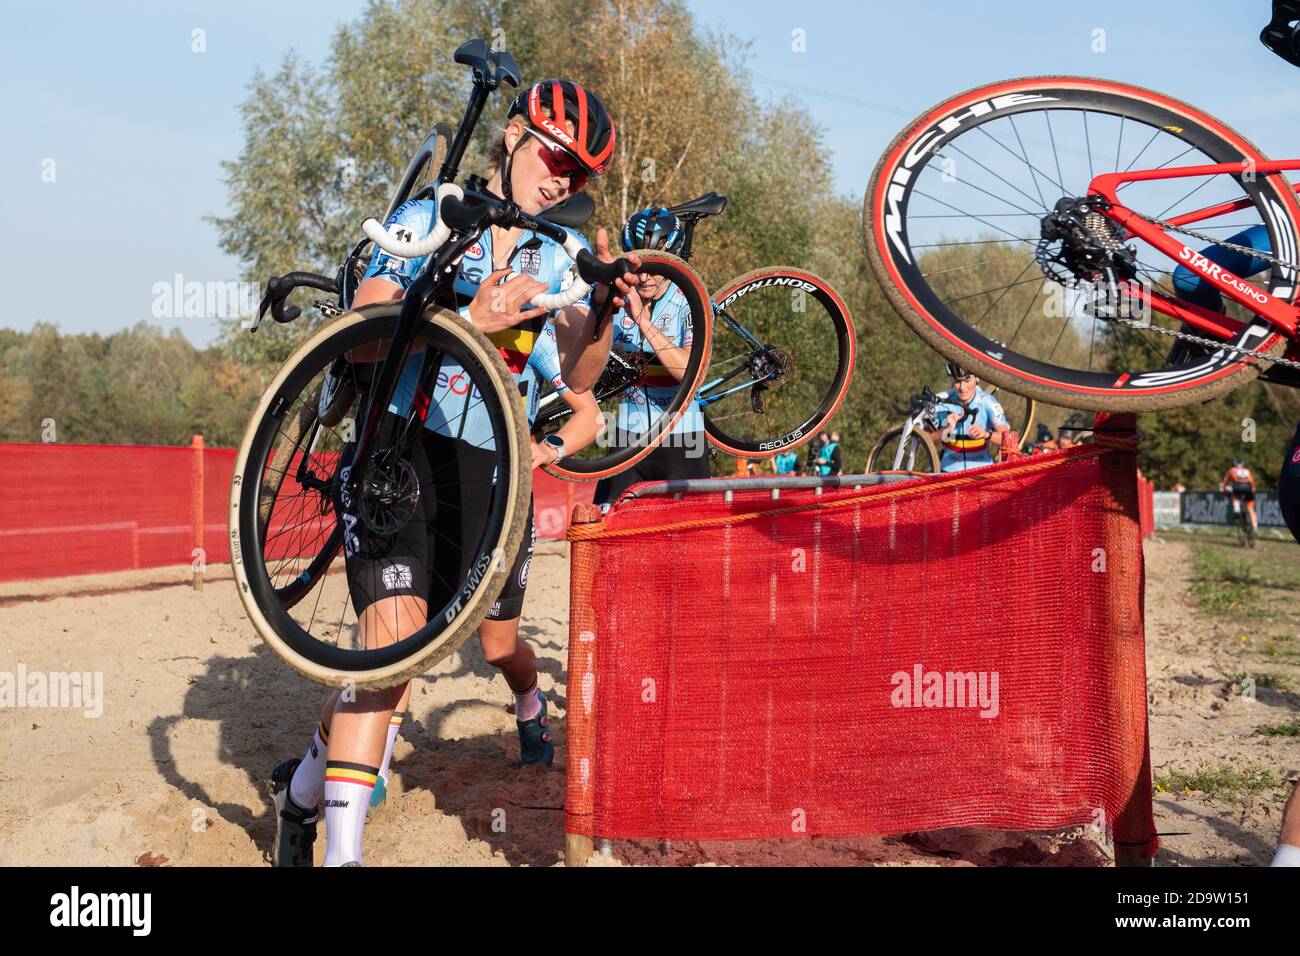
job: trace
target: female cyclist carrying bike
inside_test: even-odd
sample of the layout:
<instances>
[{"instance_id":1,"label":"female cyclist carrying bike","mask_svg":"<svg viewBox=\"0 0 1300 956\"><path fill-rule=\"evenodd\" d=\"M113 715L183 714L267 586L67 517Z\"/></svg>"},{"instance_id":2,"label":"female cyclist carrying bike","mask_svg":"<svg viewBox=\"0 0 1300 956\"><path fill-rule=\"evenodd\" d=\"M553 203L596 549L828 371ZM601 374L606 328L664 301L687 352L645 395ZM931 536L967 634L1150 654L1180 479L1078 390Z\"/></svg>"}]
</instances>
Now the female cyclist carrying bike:
<instances>
[{"instance_id":1,"label":"female cyclist carrying bike","mask_svg":"<svg viewBox=\"0 0 1300 956\"><path fill-rule=\"evenodd\" d=\"M410 358L388 409L394 422L419 398L429 402L421 446L411 463L419 482L420 511L390 540L372 541L341 498L347 580L361 635L367 648L392 643L426 625L429 607L442 607L451 590L470 573L468 544L484 523L497 463L491 425L464 369L448 358L442 362L431 396L415 395L423 355ZM610 329L593 336L593 305L615 291L598 285L587 299L547 318L546 310L528 305L536 295L559 292L572 262L560 246L544 236L495 226L464 254L454 287L461 313L495 344L515 378L531 417L536 408L537 381L527 364L535 342L549 327L570 388L575 413L560 439L583 445L596 435L596 405L587 393L607 361ZM271 774L278 826L272 862L278 866L309 866L322 801L328 836L324 865L360 865L366 813L378 782L386 781L391 752L409 696L409 682L388 689L331 695L305 757L282 762ZM615 137L612 121L598 98L569 80L546 80L520 92L509 109L508 124L489 151L487 189L534 216L579 191L611 164ZM514 694L522 764L551 764L553 748L533 650L517 636L536 529L520 549L506 584L479 630L485 660L501 670ZM351 303L353 308L400 299L425 261L397 259L377 249ZM384 227L403 239L422 238L434 229L436 209L432 200L416 199L397 207ZM533 447L533 466L550 463L565 452L562 445ZM603 229L596 243L598 257L613 262ZM350 354L352 363L377 362L382 354ZM628 293L631 272L616 283L618 297ZM346 481L350 448L340 460L340 476Z\"/></svg>"}]
</instances>

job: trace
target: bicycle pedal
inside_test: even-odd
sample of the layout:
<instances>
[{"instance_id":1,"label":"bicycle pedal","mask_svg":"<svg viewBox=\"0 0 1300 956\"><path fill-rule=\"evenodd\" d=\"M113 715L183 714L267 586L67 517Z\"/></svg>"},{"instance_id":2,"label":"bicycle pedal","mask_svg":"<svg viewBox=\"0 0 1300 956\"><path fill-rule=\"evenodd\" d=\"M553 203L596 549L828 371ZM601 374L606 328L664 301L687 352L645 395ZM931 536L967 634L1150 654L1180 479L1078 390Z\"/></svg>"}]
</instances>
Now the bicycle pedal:
<instances>
[{"instance_id":1,"label":"bicycle pedal","mask_svg":"<svg viewBox=\"0 0 1300 956\"><path fill-rule=\"evenodd\" d=\"M316 300L313 304L320 312L323 317L328 318L332 318L344 314L344 310L340 308L337 304L322 300Z\"/></svg>"}]
</instances>

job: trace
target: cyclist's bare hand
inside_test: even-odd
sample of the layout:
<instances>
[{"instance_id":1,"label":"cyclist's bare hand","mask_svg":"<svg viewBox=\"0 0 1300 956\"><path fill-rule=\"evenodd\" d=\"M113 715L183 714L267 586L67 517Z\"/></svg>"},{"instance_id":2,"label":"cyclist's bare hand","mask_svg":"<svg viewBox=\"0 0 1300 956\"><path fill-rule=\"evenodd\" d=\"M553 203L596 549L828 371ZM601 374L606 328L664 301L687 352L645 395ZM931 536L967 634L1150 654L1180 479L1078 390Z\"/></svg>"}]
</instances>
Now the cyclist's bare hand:
<instances>
[{"instance_id":1,"label":"cyclist's bare hand","mask_svg":"<svg viewBox=\"0 0 1300 956\"><path fill-rule=\"evenodd\" d=\"M624 310L644 329L650 318L649 311L644 308L644 304L637 292L633 289L629 291L625 299Z\"/></svg>"},{"instance_id":2,"label":"cyclist's bare hand","mask_svg":"<svg viewBox=\"0 0 1300 956\"><path fill-rule=\"evenodd\" d=\"M981 426L976 423L969 428L968 437L978 440L989 437L989 432Z\"/></svg>"},{"instance_id":3,"label":"cyclist's bare hand","mask_svg":"<svg viewBox=\"0 0 1300 956\"><path fill-rule=\"evenodd\" d=\"M470 317L475 327L486 334L513 327L532 318L545 314L547 310L543 308L522 309L536 296L546 290L548 286L528 276L518 275L499 285L500 280L513 270L507 268L494 271L483 281L469 306Z\"/></svg>"},{"instance_id":4,"label":"cyclist's bare hand","mask_svg":"<svg viewBox=\"0 0 1300 956\"><path fill-rule=\"evenodd\" d=\"M631 267L631 271L626 272L616 280L613 291L614 296L612 307L616 309L623 307L637 280L636 270L640 269L641 259L636 253L629 252L624 255ZM611 252L607 230L600 228L596 236L595 254L600 261L607 263L613 263L618 257ZM592 305L598 308L610 291L609 287L598 283L592 291Z\"/></svg>"},{"instance_id":5,"label":"cyclist's bare hand","mask_svg":"<svg viewBox=\"0 0 1300 956\"><path fill-rule=\"evenodd\" d=\"M557 459L556 451L551 445L538 443L534 441L531 445L532 468L544 467L553 464Z\"/></svg>"}]
</instances>

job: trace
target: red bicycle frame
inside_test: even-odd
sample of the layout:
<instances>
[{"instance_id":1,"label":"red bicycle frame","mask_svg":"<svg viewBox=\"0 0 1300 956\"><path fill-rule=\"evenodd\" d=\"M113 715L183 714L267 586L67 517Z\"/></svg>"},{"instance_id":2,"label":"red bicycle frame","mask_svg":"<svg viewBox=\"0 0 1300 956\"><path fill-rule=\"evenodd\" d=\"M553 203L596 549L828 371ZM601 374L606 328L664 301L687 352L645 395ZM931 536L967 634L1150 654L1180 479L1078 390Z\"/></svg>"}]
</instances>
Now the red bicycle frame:
<instances>
[{"instance_id":1,"label":"red bicycle frame","mask_svg":"<svg viewBox=\"0 0 1300 956\"><path fill-rule=\"evenodd\" d=\"M1264 319L1294 342L1300 325L1300 305L1293 305L1254 287L1175 238L1163 229L1122 205L1117 197L1120 187L1127 182L1224 174L1241 175L1244 171L1261 174L1300 169L1300 160L1268 161L1246 165L1241 162L1113 173L1096 176L1091 183L1090 194L1103 197L1110 205L1103 213L1133 236L1144 240L1174 261L1184 265L1230 298ZM1221 313L1187 303L1178 302L1143 287L1140 294L1143 304L1158 312L1179 320L1216 339L1232 340L1245 328L1244 324ZM1171 225L1180 226L1209 219L1253 205L1250 199L1244 198L1193 211L1168 220Z\"/></svg>"}]
</instances>

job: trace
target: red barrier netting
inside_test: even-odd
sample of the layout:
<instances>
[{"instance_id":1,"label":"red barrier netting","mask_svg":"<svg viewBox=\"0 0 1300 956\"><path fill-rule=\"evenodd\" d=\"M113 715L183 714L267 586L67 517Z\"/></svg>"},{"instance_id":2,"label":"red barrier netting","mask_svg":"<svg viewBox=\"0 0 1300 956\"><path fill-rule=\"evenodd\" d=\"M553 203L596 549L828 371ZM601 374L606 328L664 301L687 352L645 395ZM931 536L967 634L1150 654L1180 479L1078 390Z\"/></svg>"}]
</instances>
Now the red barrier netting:
<instances>
[{"instance_id":1,"label":"red barrier netting","mask_svg":"<svg viewBox=\"0 0 1300 956\"><path fill-rule=\"evenodd\" d=\"M1105 822L1120 846L1154 855L1143 636L1143 568L1135 477L1135 439L1098 433L1098 443L964 473L854 490L763 490L650 497L624 502L604 520L581 508L572 528L566 831L604 838L698 840L897 833L962 826L1031 831Z\"/></svg>"},{"instance_id":2,"label":"red barrier netting","mask_svg":"<svg viewBox=\"0 0 1300 956\"><path fill-rule=\"evenodd\" d=\"M228 563L227 517L235 449L100 445L0 444L0 472L8 477L7 494L0 498L0 581L28 580L194 563L194 548L202 546L206 563ZM535 515L541 537L563 538L575 503L590 502L595 484L565 482L539 470L534 471ZM290 479L285 494L297 492Z\"/></svg>"}]
</instances>

